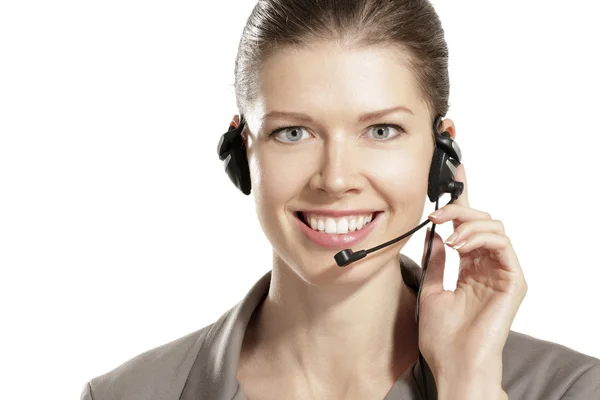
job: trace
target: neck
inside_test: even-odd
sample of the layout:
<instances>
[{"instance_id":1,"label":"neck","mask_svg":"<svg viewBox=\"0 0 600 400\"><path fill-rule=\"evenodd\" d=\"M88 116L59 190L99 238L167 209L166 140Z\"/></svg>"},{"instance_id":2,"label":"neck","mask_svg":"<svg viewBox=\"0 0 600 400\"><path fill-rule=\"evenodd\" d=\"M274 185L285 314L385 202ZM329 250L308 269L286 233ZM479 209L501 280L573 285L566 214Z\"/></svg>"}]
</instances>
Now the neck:
<instances>
[{"instance_id":1,"label":"neck","mask_svg":"<svg viewBox=\"0 0 600 400\"><path fill-rule=\"evenodd\" d=\"M303 379L323 385L324 376L333 387L347 387L358 381L394 382L418 358L417 330L414 316L416 297L405 284L401 274L399 257L394 258L380 269L378 273L359 285L336 285L320 286L307 283L275 256L269 293L255 314L248 328L244 347L250 347L268 356L269 364L277 371L291 370L299 371Z\"/></svg>"}]
</instances>

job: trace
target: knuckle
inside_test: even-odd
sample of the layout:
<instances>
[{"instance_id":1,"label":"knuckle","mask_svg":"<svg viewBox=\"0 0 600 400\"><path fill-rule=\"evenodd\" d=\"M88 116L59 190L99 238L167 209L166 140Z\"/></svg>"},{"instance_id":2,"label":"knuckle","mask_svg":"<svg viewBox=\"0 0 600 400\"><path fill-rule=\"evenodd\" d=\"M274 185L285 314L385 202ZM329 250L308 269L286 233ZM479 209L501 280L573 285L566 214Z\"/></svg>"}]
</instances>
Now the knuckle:
<instances>
[{"instance_id":1,"label":"knuckle","mask_svg":"<svg viewBox=\"0 0 600 400\"><path fill-rule=\"evenodd\" d=\"M524 297L528 290L528 285L524 278L520 279L518 279L513 282L512 285L514 293L517 293Z\"/></svg>"},{"instance_id":2,"label":"knuckle","mask_svg":"<svg viewBox=\"0 0 600 400\"><path fill-rule=\"evenodd\" d=\"M504 223L500 220L496 220L496 223L499 227L502 232L506 231L505 230L505 226Z\"/></svg>"},{"instance_id":3,"label":"knuckle","mask_svg":"<svg viewBox=\"0 0 600 400\"><path fill-rule=\"evenodd\" d=\"M460 205L454 204L449 204L445 206L442 208L449 212L452 212L456 210L459 206Z\"/></svg>"},{"instance_id":4,"label":"knuckle","mask_svg":"<svg viewBox=\"0 0 600 400\"><path fill-rule=\"evenodd\" d=\"M510 248L510 242L508 238L506 236L500 235L496 233L491 233L490 237L494 238L492 240L499 250L505 251Z\"/></svg>"},{"instance_id":5,"label":"knuckle","mask_svg":"<svg viewBox=\"0 0 600 400\"><path fill-rule=\"evenodd\" d=\"M519 282L518 287L518 291L520 294L523 299L526 295L528 291L528 286L527 282L523 279Z\"/></svg>"}]
</instances>

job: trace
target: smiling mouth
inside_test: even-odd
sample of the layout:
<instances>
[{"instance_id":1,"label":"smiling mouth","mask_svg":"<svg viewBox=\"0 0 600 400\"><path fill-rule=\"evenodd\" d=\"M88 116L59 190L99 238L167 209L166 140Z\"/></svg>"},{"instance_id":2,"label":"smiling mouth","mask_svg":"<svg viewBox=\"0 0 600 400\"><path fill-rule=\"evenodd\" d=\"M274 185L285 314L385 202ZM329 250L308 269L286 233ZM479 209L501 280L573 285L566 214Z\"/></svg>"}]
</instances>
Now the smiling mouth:
<instances>
[{"instance_id":1,"label":"smiling mouth","mask_svg":"<svg viewBox=\"0 0 600 400\"><path fill-rule=\"evenodd\" d=\"M319 214L300 212L296 212L296 216L307 226L316 232L320 232L328 234L347 234L347 233L359 231L365 227L382 212L380 211L370 213L360 214L342 217L335 217Z\"/></svg>"}]
</instances>

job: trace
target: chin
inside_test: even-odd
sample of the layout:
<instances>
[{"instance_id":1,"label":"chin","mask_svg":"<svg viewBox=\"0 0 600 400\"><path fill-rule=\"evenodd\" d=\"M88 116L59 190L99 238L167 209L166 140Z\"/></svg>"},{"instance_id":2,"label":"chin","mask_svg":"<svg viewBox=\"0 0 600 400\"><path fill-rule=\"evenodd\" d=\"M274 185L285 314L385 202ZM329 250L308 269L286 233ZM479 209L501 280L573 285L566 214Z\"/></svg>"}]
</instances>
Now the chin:
<instances>
[{"instance_id":1,"label":"chin","mask_svg":"<svg viewBox=\"0 0 600 400\"><path fill-rule=\"evenodd\" d=\"M299 256L292 256L290 262L285 264L297 275L304 281L309 284L318 286L337 285L360 285L366 282L383 270L386 266L393 265L397 265L397 255L399 250L391 249L381 250L381 253L370 255L345 267L339 267L336 263L333 257L335 250L328 254L324 254L319 256L306 254Z\"/></svg>"}]
</instances>

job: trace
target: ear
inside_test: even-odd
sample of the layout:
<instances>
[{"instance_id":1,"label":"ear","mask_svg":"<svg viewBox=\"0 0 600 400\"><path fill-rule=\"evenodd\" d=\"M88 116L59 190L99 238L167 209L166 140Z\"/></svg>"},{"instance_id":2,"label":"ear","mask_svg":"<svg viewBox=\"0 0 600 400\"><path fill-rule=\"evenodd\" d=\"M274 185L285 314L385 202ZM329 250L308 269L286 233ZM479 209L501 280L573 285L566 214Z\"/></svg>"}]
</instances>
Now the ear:
<instances>
[{"instance_id":1,"label":"ear","mask_svg":"<svg viewBox=\"0 0 600 400\"><path fill-rule=\"evenodd\" d=\"M237 128L239 126L240 118L237 114L232 117L232 122L231 120L230 126L234 126L234 128ZM247 145L247 135L246 128L244 128L240 134L241 138L242 137L244 144L245 145Z\"/></svg>"},{"instance_id":2,"label":"ear","mask_svg":"<svg viewBox=\"0 0 600 400\"><path fill-rule=\"evenodd\" d=\"M240 120L239 115L234 115L230 124L231 125L232 125L236 128L238 127L239 123Z\"/></svg>"},{"instance_id":3,"label":"ear","mask_svg":"<svg viewBox=\"0 0 600 400\"><path fill-rule=\"evenodd\" d=\"M448 131L448 132L453 140L455 140L456 136L455 127L454 123L451 119L447 118L442 121L440 129L438 133L440 134L446 131Z\"/></svg>"}]
</instances>

